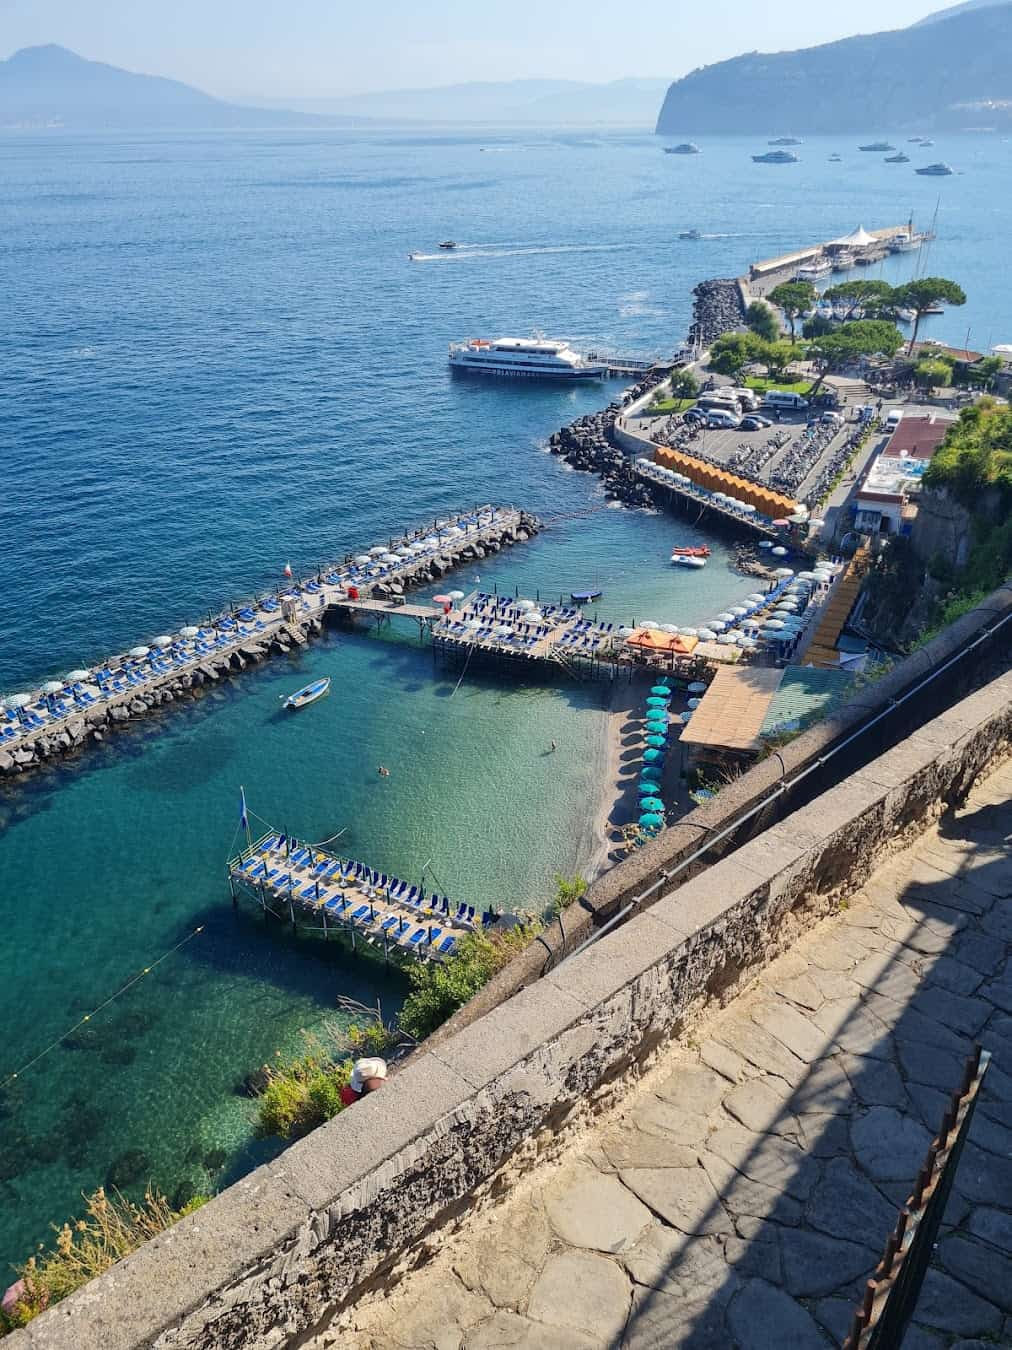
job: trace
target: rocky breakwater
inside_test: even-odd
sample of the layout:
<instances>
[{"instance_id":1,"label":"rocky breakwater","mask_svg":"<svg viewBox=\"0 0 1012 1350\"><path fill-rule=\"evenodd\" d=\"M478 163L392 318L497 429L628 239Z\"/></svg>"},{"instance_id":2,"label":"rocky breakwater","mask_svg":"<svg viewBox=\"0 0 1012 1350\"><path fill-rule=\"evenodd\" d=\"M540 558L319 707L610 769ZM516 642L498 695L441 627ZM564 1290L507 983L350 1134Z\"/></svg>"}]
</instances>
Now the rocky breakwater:
<instances>
[{"instance_id":1,"label":"rocky breakwater","mask_svg":"<svg viewBox=\"0 0 1012 1350\"><path fill-rule=\"evenodd\" d=\"M540 532L541 524L537 517L529 513L521 512L517 521L500 529L485 530L481 538L447 545L445 551L403 570L396 581L374 583L368 588L370 596L380 599L388 599L412 589L435 583L462 564L474 562L519 543L526 542Z\"/></svg>"},{"instance_id":2,"label":"rocky breakwater","mask_svg":"<svg viewBox=\"0 0 1012 1350\"><path fill-rule=\"evenodd\" d=\"M100 744L113 734L171 704L200 697L205 690L274 654L286 655L295 647L303 646L322 630L321 619L314 617L300 622L290 621L256 641L246 641L229 650L205 658L191 668L169 676L159 683L115 696L82 710L59 727L0 750L0 778L13 779L47 763L74 755L91 745Z\"/></svg>"},{"instance_id":3,"label":"rocky breakwater","mask_svg":"<svg viewBox=\"0 0 1012 1350\"><path fill-rule=\"evenodd\" d=\"M630 457L616 444L614 434L615 422L625 408L664 381L671 372L658 368L625 393L621 400L614 401L601 411L580 417L550 437L547 448L575 469L598 474L603 480L606 498L631 506L649 506L653 504L650 486L635 474Z\"/></svg>"},{"instance_id":4,"label":"rocky breakwater","mask_svg":"<svg viewBox=\"0 0 1012 1350\"><path fill-rule=\"evenodd\" d=\"M745 324L745 315L740 287L736 279L712 279L701 282L694 288L693 323L690 333L690 342L704 348L725 333L743 328Z\"/></svg>"}]
</instances>

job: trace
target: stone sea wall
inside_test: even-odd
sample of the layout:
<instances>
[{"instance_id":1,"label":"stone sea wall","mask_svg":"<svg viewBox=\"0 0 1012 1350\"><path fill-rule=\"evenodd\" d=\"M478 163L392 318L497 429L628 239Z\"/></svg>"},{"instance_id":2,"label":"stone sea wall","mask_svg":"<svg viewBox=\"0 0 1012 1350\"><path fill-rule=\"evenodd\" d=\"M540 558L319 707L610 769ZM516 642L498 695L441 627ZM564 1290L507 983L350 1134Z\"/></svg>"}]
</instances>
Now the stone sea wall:
<instances>
[{"instance_id":1,"label":"stone sea wall","mask_svg":"<svg viewBox=\"0 0 1012 1350\"><path fill-rule=\"evenodd\" d=\"M551 453L558 456L575 469L598 474L603 480L606 498L632 506L648 506L653 504L649 488L634 473L627 454L623 450L620 424L626 411L668 378L671 369L656 368L629 390L622 401L615 401L599 412L582 416L549 437L548 447Z\"/></svg>"},{"instance_id":2,"label":"stone sea wall","mask_svg":"<svg viewBox=\"0 0 1012 1350\"><path fill-rule=\"evenodd\" d=\"M12 1337L10 1350L261 1350L294 1344L332 1324L365 1290L384 1287L470 1210L496 1202L535 1163L560 1151L571 1130L614 1102L670 1038L680 1035L708 1002L723 1002L808 925L857 891L883 857L946 807L963 800L976 778L1008 755L1012 736L1012 676L1006 672L822 795L470 1026L443 1040L427 1042L379 1093L367 1097Z\"/></svg>"}]
</instances>

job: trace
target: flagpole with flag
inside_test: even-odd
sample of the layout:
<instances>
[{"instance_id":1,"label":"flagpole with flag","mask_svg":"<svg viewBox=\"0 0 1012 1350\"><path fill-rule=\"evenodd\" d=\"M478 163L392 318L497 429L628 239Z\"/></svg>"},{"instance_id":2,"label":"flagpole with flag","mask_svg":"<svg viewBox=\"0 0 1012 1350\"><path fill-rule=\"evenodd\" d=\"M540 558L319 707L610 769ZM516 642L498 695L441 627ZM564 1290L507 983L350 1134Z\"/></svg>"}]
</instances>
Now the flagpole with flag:
<instances>
[{"instance_id":1,"label":"flagpole with flag","mask_svg":"<svg viewBox=\"0 0 1012 1350\"><path fill-rule=\"evenodd\" d=\"M240 825L245 831L248 847L251 853L253 847L250 829L245 796L243 785L240 790L241 806Z\"/></svg>"}]
</instances>

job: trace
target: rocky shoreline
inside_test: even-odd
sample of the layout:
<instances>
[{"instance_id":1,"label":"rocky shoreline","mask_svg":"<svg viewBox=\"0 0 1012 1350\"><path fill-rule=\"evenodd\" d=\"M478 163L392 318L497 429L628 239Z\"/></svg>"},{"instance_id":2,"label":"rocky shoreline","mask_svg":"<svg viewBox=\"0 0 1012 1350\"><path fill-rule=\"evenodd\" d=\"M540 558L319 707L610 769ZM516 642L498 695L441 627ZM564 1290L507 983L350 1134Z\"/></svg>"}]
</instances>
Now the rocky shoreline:
<instances>
[{"instance_id":1,"label":"rocky shoreline","mask_svg":"<svg viewBox=\"0 0 1012 1350\"><path fill-rule=\"evenodd\" d=\"M598 474L602 478L606 498L633 507L653 506L654 500L649 485L635 474L630 457L616 443L614 432L616 420L627 406L663 382L671 372L668 368L655 370L628 391L622 400L614 401L601 411L582 416L550 436L548 450L578 471Z\"/></svg>"},{"instance_id":2,"label":"rocky shoreline","mask_svg":"<svg viewBox=\"0 0 1012 1350\"><path fill-rule=\"evenodd\" d=\"M324 614L286 620L256 640L246 639L227 651L204 658L191 669L166 677L158 684L82 710L50 734L40 733L27 744L0 750L0 780L16 780L46 764L75 755L167 705L197 698L223 679L234 678L249 666L306 645L324 630ZM522 511L518 523L487 535L480 541L448 546L446 551L401 574L399 582L373 584L368 591L377 598L388 598L437 581L457 567L532 538L541 528L538 518ZM288 591L301 595L301 585L293 582Z\"/></svg>"},{"instance_id":3,"label":"rocky shoreline","mask_svg":"<svg viewBox=\"0 0 1012 1350\"><path fill-rule=\"evenodd\" d=\"M689 336L690 344L707 347L724 333L745 327L745 310L741 290L737 279L720 278L703 281L694 288L693 321Z\"/></svg>"}]
</instances>

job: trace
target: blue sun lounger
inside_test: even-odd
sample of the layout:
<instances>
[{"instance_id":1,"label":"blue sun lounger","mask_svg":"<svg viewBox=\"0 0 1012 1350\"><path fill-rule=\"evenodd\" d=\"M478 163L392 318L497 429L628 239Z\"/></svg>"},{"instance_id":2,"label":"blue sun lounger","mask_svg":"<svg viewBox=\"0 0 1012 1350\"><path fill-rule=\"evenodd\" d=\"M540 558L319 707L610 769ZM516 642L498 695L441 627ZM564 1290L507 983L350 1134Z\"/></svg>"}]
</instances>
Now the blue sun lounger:
<instances>
[{"instance_id":1,"label":"blue sun lounger","mask_svg":"<svg viewBox=\"0 0 1012 1350\"><path fill-rule=\"evenodd\" d=\"M325 908L331 909L336 913L340 913L349 903L342 894L338 894L336 897L326 902Z\"/></svg>"},{"instance_id":2,"label":"blue sun lounger","mask_svg":"<svg viewBox=\"0 0 1012 1350\"><path fill-rule=\"evenodd\" d=\"M417 946L427 935L427 928L418 928L407 941L406 945L412 947Z\"/></svg>"},{"instance_id":3,"label":"blue sun lounger","mask_svg":"<svg viewBox=\"0 0 1012 1350\"><path fill-rule=\"evenodd\" d=\"M450 954L453 950L456 944L456 939L453 935L449 935L440 942L438 949L441 954Z\"/></svg>"},{"instance_id":4,"label":"blue sun lounger","mask_svg":"<svg viewBox=\"0 0 1012 1350\"><path fill-rule=\"evenodd\" d=\"M309 852L304 848L300 848L290 856L290 861L293 865L298 866L304 861L309 858Z\"/></svg>"},{"instance_id":5,"label":"blue sun lounger","mask_svg":"<svg viewBox=\"0 0 1012 1350\"><path fill-rule=\"evenodd\" d=\"M392 915L385 918L380 926L382 931L387 932L395 925L399 924L399 920L396 915Z\"/></svg>"},{"instance_id":6,"label":"blue sun lounger","mask_svg":"<svg viewBox=\"0 0 1012 1350\"><path fill-rule=\"evenodd\" d=\"M360 921L362 918L370 913L370 905L360 905L350 916L353 921Z\"/></svg>"}]
</instances>

